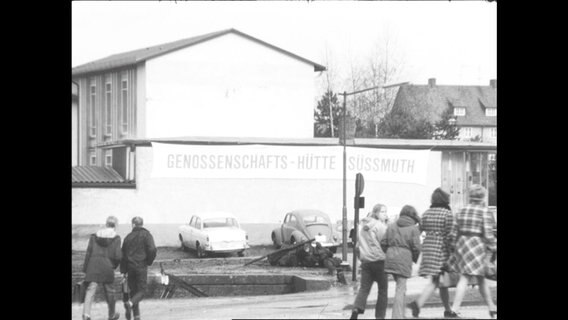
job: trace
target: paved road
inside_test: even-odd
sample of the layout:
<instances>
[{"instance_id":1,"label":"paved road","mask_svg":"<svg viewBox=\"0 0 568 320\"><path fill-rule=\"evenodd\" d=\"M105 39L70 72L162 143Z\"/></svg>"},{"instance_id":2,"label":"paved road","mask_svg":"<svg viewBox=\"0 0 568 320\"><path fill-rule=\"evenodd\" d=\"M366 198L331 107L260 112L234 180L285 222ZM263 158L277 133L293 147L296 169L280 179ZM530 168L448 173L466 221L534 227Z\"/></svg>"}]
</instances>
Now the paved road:
<instances>
[{"instance_id":1,"label":"paved road","mask_svg":"<svg viewBox=\"0 0 568 320\"><path fill-rule=\"evenodd\" d=\"M323 292L309 292L272 296L224 297L217 297L186 299L156 300L144 300L141 305L143 320L176 320L199 319L348 319L350 315L350 310L349 306L354 300L357 288L354 284L340 287L335 287ZM460 312L465 317L472 319L479 319L488 318L488 311L484 305L476 306L468 306L464 305ZM427 280L420 278L410 278L408 284L407 295L419 294ZM371 306L376 302L377 289L374 285L368 300L368 307L364 315L360 315L360 319L374 319L374 311ZM443 308L439 306L423 308L420 318L443 318ZM92 319L107 319L106 303L97 303L93 306ZM82 306L78 304L72 304L72 319L81 320ZM394 283L390 282L388 295L390 299L394 296ZM121 319L125 319L122 304L118 302L117 309L121 314ZM387 311L387 318L391 316L392 310L390 307ZM411 317L410 310L407 310L407 317ZM495 286L494 281L490 286Z\"/></svg>"}]
</instances>

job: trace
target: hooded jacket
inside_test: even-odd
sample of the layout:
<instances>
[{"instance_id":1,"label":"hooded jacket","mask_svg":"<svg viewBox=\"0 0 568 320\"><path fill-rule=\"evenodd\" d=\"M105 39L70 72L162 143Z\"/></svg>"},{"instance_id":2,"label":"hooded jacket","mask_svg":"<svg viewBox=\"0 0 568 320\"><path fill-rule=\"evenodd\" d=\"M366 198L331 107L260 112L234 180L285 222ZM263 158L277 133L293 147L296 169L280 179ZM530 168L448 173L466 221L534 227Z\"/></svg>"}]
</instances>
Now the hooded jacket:
<instances>
[{"instance_id":1,"label":"hooded jacket","mask_svg":"<svg viewBox=\"0 0 568 320\"><path fill-rule=\"evenodd\" d=\"M390 224L381 243L386 250L385 272L398 275L409 278L412 272L412 263L417 261L421 250L419 227L416 225L417 221L408 216L399 216L399 218L396 223Z\"/></svg>"},{"instance_id":2,"label":"hooded jacket","mask_svg":"<svg viewBox=\"0 0 568 320\"><path fill-rule=\"evenodd\" d=\"M373 262L381 260L385 260L385 254L382 249L380 243L385 234L387 228L384 223L371 217L366 217L361 220L361 225L356 245L359 253L359 259L363 262Z\"/></svg>"},{"instance_id":3,"label":"hooded jacket","mask_svg":"<svg viewBox=\"0 0 568 320\"><path fill-rule=\"evenodd\" d=\"M84 263L83 267L83 271L85 274L85 281L89 282L108 283L114 283L114 271L119 265L122 256L120 247L121 241L120 235L119 237L113 228L106 228L98 231L90 236Z\"/></svg>"},{"instance_id":4,"label":"hooded jacket","mask_svg":"<svg viewBox=\"0 0 568 320\"><path fill-rule=\"evenodd\" d=\"M152 236L148 230L142 227L136 227L125 237L122 248L122 260L120 264L120 273L126 273L131 269L143 269L152 264L156 256L157 250Z\"/></svg>"}]
</instances>

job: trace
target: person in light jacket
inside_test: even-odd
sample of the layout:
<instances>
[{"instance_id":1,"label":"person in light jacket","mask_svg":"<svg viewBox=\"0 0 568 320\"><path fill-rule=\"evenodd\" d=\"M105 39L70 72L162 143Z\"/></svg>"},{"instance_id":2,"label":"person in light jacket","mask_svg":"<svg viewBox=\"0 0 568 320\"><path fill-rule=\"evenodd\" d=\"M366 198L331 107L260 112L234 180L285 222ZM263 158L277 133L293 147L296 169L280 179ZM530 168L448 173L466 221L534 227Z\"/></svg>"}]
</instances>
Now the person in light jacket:
<instances>
[{"instance_id":1,"label":"person in light jacket","mask_svg":"<svg viewBox=\"0 0 568 320\"><path fill-rule=\"evenodd\" d=\"M371 214L367 217L362 219L355 248L356 253L361 262L361 275L360 288L355 300L352 312L351 319L357 319L358 314L363 314L366 306L366 301L374 281L378 283L378 296L375 311L375 319L384 319L386 314L388 295L388 282L387 275L384 271L385 263L385 254L381 248L380 243L385 234L387 227L385 222L387 217L387 209L385 205L379 204L375 205Z\"/></svg>"},{"instance_id":2,"label":"person in light jacket","mask_svg":"<svg viewBox=\"0 0 568 320\"><path fill-rule=\"evenodd\" d=\"M89 283L86 291L83 312L83 320L90 320L91 307L97 288L99 284L103 287L108 308L109 319L114 320L118 319L119 315L115 310L114 270L118 267L122 257L120 245L121 245L121 240L120 236L116 234L115 229L118 223L118 219L113 216L109 216L106 221L105 228L99 230L90 236L83 267L83 271L85 274L85 281Z\"/></svg>"},{"instance_id":3,"label":"person in light jacket","mask_svg":"<svg viewBox=\"0 0 568 320\"><path fill-rule=\"evenodd\" d=\"M411 277L412 269L412 264L416 262L420 254L421 247L420 238L420 231L418 226L420 219L415 208L406 204L402 209L398 219L395 223L389 224L385 237L381 241L382 249L386 251L385 268L385 273L392 274L396 282L396 287L395 296L392 309L392 319L404 319L406 286L406 280Z\"/></svg>"}]
</instances>

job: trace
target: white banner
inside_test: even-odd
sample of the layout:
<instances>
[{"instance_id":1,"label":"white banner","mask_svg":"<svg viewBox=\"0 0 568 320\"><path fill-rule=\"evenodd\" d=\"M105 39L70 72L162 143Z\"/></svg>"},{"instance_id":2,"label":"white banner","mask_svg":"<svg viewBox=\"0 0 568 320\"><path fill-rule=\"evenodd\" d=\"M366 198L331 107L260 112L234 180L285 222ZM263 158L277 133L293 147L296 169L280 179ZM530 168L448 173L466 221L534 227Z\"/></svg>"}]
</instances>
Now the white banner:
<instances>
[{"instance_id":1,"label":"white banner","mask_svg":"<svg viewBox=\"0 0 568 320\"><path fill-rule=\"evenodd\" d=\"M171 177L202 178L213 179L219 178L254 179L258 178L275 179L334 179L341 180L343 176L343 146L278 146L256 145L222 146L210 146L152 143L153 155L152 178ZM347 178L352 181L357 173L362 173L365 179L371 181L385 181L426 184L429 150L420 151L347 147Z\"/></svg>"}]
</instances>

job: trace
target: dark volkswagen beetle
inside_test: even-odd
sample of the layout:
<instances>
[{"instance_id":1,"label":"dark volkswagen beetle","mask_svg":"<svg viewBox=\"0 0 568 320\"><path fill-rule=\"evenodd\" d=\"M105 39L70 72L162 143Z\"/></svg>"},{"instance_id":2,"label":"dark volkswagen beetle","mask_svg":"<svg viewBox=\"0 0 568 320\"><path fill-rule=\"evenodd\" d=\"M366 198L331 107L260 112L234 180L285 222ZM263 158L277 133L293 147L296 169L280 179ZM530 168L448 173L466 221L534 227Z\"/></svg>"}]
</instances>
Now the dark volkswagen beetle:
<instances>
[{"instance_id":1,"label":"dark volkswagen beetle","mask_svg":"<svg viewBox=\"0 0 568 320\"><path fill-rule=\"evenodd\" d=\"M334 254L341 243L339 235L333 231L332 223L328 215L322 211L309 209L303 210L295 210L286 214L281 226L273 230L271 236L273 243L276 248L280 248L282 244L292 244L296 242L301 242L310 239L317 239L311 244L315 246L315 242L319 242L324 247L328 247Z\"/></svg>"}]
</instances>

